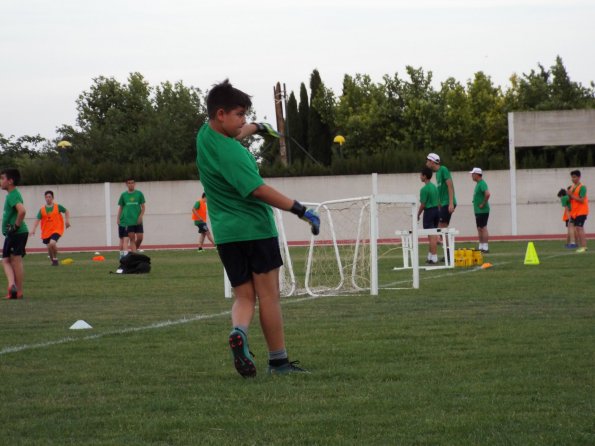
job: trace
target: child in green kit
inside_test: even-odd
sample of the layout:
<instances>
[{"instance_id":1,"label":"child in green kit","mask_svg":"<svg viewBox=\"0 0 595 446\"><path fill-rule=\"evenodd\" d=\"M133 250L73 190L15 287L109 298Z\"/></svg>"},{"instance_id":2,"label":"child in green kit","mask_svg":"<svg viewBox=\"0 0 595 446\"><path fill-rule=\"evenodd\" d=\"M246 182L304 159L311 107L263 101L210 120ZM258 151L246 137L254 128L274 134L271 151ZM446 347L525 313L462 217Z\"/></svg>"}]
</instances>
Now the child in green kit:
<instances>
[{"instance_id":1,"label":"child in green kit","mask_svg":"<svg viewBox=\"0 0 595 446\"><path fill-rule=\"evenodd\" d=\"M279 279L279 269L282 264L275 223L271 206L294 213L309 223L313 234L318 235L320 221L316 213L265 184L258 171L258 167L253 156L238 140L257 133L277 134L268 124L246 123L246 114L252 105L249 95L233 87L227 80L211 88L206 100L209 121L199 130L197 137L197 165L202 183L209 200L209 215L219 255L234 290L235 298L232 308L232 329L228 339L237 372L244 377L255 377L256 367L248 345L248 329L254 315L257 298L261 328L269 350L268 374L281 374L306 371L297 365L297 361L289 362L285 345L283 321L280 302Z\"/></svg>"},{"instance_id":2,"label":"child in green kit","mask_svg":"<svg viewBox=\"0 0 595 446\"><path fill-rule=\"evenodd\" d=\"M420 191L420 205L418 209L418 213L417 218L420 219L423 212L423 229L433 229L438 227L439 221L439 200L437 187L430 181L433 175L433 171L429 167L425 167L421 170L420 179L424 184ZM438 236L434 235L428 236L429 242L429 250L426 263L431 265L438 263L437 250L437 242Z\"/></svg>"},{"instance_id":3,"label":"child in green kit","mask_svg":"<svg viewBox=\"0 0 595 446\"><path fill-rule=\"evenodd\" d=\"M8 283L8 293L5 299L19 299L23 297L23 289L24 275L23 258L26 254L26 245L28 238L28 228L24 220L26 212L20 192L16 187L20 182L20 172L16 169L5 169L0 172L0 188L8 192L5 202L2 223L2 232L5 237L2 256L3 267Z\"/></svg>"}]
</instances>

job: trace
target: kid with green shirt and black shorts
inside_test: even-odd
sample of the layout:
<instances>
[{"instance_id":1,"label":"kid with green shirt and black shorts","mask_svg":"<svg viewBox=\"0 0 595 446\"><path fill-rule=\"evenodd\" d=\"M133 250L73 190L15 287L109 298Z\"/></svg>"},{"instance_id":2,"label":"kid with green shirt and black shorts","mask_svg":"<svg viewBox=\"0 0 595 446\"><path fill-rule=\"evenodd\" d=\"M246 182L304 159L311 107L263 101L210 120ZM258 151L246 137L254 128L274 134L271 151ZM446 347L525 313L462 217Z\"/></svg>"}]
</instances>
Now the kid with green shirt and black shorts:
<instances>
[{"instance_id":1,"label":"kid with green shirt and black shorts","mask_svg":"<svg viewBox=\"0 0 595 446\"><path fill-rule=\"evenodd\" d=\"M417 217L418 221L423 212L423 229L433 229L438 227L439 220L438 193L437 187L430 181L433 175L433 171L429 167L424 167L421 171L420 178L424 185L420 191L420 204ZM428 236L429 242L429 250L426 262L429 265L438 263L437 250L437 242L438 236L434 235Z\"/></svg>"},{"instance_id":2,"label":"kid with green shirt and black shorts","mask_svg":"<svg viewBox=\"0 0 595 446\"><path fill-rule=\"evenodd\" d=\"M473 204L479 241L478 249L483 253L489 253L488 240L489 236L487 227L490 211L490 206L488 201L490 197L490 194L487 183L483 179L483 173L482 169L478 167L474 167L470 173L474 182L476 182L473 195Z\"/></svg>"},{"instance_id":3,"label":"kid with green shirt and black shorts","mask_svg":"<svg viewBox=\"0 0 595 446\"><path fill-rule=\"evenodd\" d=\"M251 106L251 99L247 94L235 88L227 80L211 88L206 100L209 121L199 130L197 137L197 164L201 182L209 199L209 214L219 255L234 290L235 298L232 308L232 328L228 340L237 372L244 377L255 377L256 371L253 357L248 346L248 329L255 313L256 301L258 297L260 323L269 350L268 374L282 374L306 371L289 361L285 345L283 321L280 302L279 279L279 269L282 264L272 206L291 212L309 223L313 234L318 235L320 220L314 212L265 184L259 173L254 156L237 141L256 133L275 133L268 124L246 123L246 114Z\"/></svg>"},{"instance_id":4,"label":"kid with green shirt and black shorts","mask_svg":"<svg viewBox=\"0 0 595 446\"><path fill-rule=\"evenodd\" d=\"M135 252L139 250L144 237L143 218L145 211L145 198L142 192L135 189L135 180L131 178L126 179L127 191L123 192L120 197L118 203L119 208L117 218L117 223L119 227L119 236L122 242L122 248L125 248L123 241L128 237L130 242L130 251Z\"/></svg>"},{"instance_id":5,"label":"kid with green shirt and black shorts","mask_svg":"<svg viewBox=\"0 0 595 446\"><path fill-rule=\"evenodd\" d=\"M0 188L8 192L5 202L2 223L2 233L5 237L3 248L2 259L3 267L8 283L8 293L5 299L19 299L23 297L23 289L24 275L23 258L26 254L26 245L28 238L28 228L24 220L26 213L22 197L19 191L16 187L20 182L20 172L16 169L4 169L0 174Z\"/></svg>"}]
</instances>

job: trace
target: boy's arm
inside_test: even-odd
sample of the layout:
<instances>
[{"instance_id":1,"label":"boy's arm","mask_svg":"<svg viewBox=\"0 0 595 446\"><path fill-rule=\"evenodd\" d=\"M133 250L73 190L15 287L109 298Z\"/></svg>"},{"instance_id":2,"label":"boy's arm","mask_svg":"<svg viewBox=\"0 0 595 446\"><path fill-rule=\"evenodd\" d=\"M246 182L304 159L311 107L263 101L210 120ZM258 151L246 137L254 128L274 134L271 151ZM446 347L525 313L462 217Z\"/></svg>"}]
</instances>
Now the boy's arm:
<instances>
[{"instance_id":1,"label":"boy's arm","mask_svg":"<svg viewBox=\"0 0 595 446\"><path fill-rule=\"evenodd\" d=\"M239 135L234 139L240 140L254 134L267 135L277 138L281 136L270 124L266 123L260 123L252 122L244 125Z\"/></svg>"},{"instance_id":2,"label":"boy's arm","mask_svg":"<svg viewBox=\"0 0 595 446\"><path fill-rule=\"evenodd\" d=\"M420 205L418 209L417 220L419 220L421 215L423 212L425 208L425 204L424 203L420 203Z\"/></svg>"},{"instance_id":3,"label":"boy's arm","mask_svg":"<svg viewBox=\"0 0 595 446\"><path fill-rule=\"evenodd\" d=\"M487 203L491 195L489 191L489 190L486 189L484 193L484 200L479 204L479 208L483 208Z\"/></svg>"},{"instance_id":4,"label":"boy's arm","mask_svg":"<svg viewBox=\"0 0 595 446\"><path fill-rule=\"evenodd\" d=\"M318 235L320 227L320 220L317 214L312 210L307 208L297 201L287 197L275 189L265 184L262 184L253 191L251 195L256 198L274 207L293 213L310 224L312 233Z\"/></svg>"},{"instance_id":5,"label":"boy's arm","mask_svg":"<svg viewBox=\"0 0 595 446\"><path fill-rule=\"evenodd\" d=\"M448 210L449 208L449 213L453 213L454 211L454 187L452 179L448 178L445 182L447 186L448 190L449 199Z\"/></svg>"},{"instance_id":6,"label":"boy's arm","mask_svg":"<svg viewBox=\"0 0 595 446\"><path fill-rule=\"evenodd\" d=\"M122 212L122 206L119 206L118 209L117 220L117 224L120 225L120 220Z\"/></svg>"},{"instance_id":7,"label":"boy's arm","mask_svg":"<svg viewBox=\"0 0 595 446\"><path fill-rule=\"evenodd\" d=\"M36 219L32 229L30 231L30 235L34 235L36 231L37 227L39 224L41 220L40 219Z\"/></svg>"},{"instance_id":8,"label":"boy's arm","mask_svg":"<svg viewBox=\"0 0 595 446\"><path fill-rule=\"evenodd\" d=\"M65 210L64 214L65 216L65 227L68 228L71 226L70 223L70 214L68 210Z\"/></svg>"},{"instance_id":9,"label":"boy's arm","mask_svg":"<svg viewBox=\"0 0 595 446\"><path fill-rule=\"evenodd\" d=\"M141 211L137 220L137 224L139 225L143 223L143 218L145 211L145 205L143 202L141 205Z\"/></svg>"},{"instance_id":10,"label":"boy's arm","mask_svg":"<svg viewBox=\"0 0 595 446\"><path fill-rule=\"evenodd\" d=\"M199 214L198 213L198 209L194 207L192 207L192 213L195 217L200 218ZM200 208L200 205L199 206Z\"/></svg>"},{"instance_id":11,"label":"boy's arm","mask_svg":"<svg viewBox=\"0 0 595 446\"><path fill-rule=\"evenodd\" d=\"M26 214L26 210L23 204L24 203L18 203L14 206L17 211L17 216L14 225L16 228L20 227L24 219Z\"/></svg>"}]
</instances>

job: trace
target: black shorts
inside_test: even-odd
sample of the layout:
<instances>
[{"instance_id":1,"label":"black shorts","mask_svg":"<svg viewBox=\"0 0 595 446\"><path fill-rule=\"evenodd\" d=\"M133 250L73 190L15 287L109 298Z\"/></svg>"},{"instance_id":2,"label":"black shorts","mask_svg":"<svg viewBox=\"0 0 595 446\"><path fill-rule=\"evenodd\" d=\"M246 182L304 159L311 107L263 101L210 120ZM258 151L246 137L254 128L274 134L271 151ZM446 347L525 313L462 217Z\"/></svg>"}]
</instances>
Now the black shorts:
<instances>
[{"instance_id":1,"label":"black shorts","mask_svg":"<svg viewBox=\"0 0 595 446\"><path fill-rule=\"evenodd\" d=\"M49 245L50 240L53 240L57 242L60 238L62 236L58 235L60 234L54 233L49 237L44 239L42 239L43 244L47 245L48 243Z\"/></svg>"},{"instance_id":2,"label":"black shorts","mask_svg":"<svg viewBox=\"0 0 595 446\"><path fill-rule=\"evenodd\" d=\"M452 214L448 212L448 205L444 205L446 206L441 206L439 209L439 221L440 223L444 223L448 225L450 222ZM456 205L455 208L456 210Z\"/></svg>"},{"instance_id":3,"label":"black shorts","mask_svg":"<svg viewBox=\"0 0 595 446\"><path fill-rule=\"evenodd\" d=\"M198 232L201 234L203 234L209 232L209 229L206 223L204 222L199 222L195 224L198 228Z\"/></svg>"},{"instance_id":4,"label":"black shorts","mask_svg":"<svg viewBox=\"0 0 595 446\"><path fill-rule=\"evenodd\" d=\"M489 217L489 213L482 213L480 214L475 214L476 226L479 228L483 228L487 226L488 221Z\"/></svg>"},{"instance_id":5,"label":"black shorts","mask_svg":"<svg viewBox=\"0 0 595 446\"><path fill-rule=\"evenodd\" d=\"M28 232L19 233L6 236L3 247L2 257L7 258L13 255L16 256L20 256L24 257L26 254L26 246L28 238Z\"/></svg>"},{"instance_id":6,"label":"black shorts","mask_svg":"<svg viewBox=\"0 0 595 446\"><path fill-rule=\"evenodd\" d=\"M439 219L439 207L434 207L432 208L425 208L423 212L423 229L433 229L438 227Z\"/></svg>"},{"instance_id":7,"label":"black shorts","mask_svg":"<svg viewBox=\"0 0 595 446\"><path fill-rule=\"evenodd\" d=\"M573 218L572 221L573 222L575 227L583 227L586 221L587 217L587 215L580 215Z\"/></svg>"},{"instance_id":8,"label":"black shorts","mask_svg":"<svg viewBox=\"0 0 595 446\"><path fill-rule=\"evenodd\" d=\"M133 225L127 226L125 228L126 236L131 233L140 234L144 233L143 225L141 224L137 225Z\"/></svg>"},{"instance_id":9,"label":"black shorts","mask_svg":"<svg viewBox=\"0 0 595 446\"><path fill-rule=\"evenodd\" d=\"M129 237L128 236L128 232L126 231L126 227L119 225L118 226L118 235L120 239Z\"/></svg>"},{"instance_id":10,"label":"black shorts","mask_svg":"<svg viewBox=\"0 0 595 446\"><path fill-rule=\"evenodd\" d=\"M217 245L219 255L232 286L236 287L252 280L252 274L259 274L266 273L282 266L283 264L277 237L265 239L225 243Z\"/></svg>"}]
</instances>

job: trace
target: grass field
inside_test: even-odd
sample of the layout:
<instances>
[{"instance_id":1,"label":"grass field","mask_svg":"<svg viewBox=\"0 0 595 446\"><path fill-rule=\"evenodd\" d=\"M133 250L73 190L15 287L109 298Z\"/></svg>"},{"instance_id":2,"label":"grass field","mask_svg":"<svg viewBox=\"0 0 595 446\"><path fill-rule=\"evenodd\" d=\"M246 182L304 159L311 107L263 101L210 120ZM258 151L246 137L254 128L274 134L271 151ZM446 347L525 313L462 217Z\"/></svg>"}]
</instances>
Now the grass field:
<instances>
[{"instance_id":1,"label":"grass field","mask_svg":"<svg viewBox=\"0 0 595 446\"><path fill-rule=\"evenodd\" d=\"M25 300L0 302L0 445L230 445L234 444L375 445L595 445L595 256L591 253L580 255L565 250L559 242L535 242L541 265L523 266L526 243L493 242L487 260L495 265L489 270L462 269L422 272L420 290L384 291L377 298L368 295L320 298L287 298L283 302L290 359L298 359L311 375L268 377L265 373L267 352L256 319L249 334L259 373L256 379L244 380L235 372L227 346L230 301L223 299L222 270L215 252L168 251L148 252L154 265L151 274L138 276L109 275L117 266L116 253L107 253L107 263L92 263L90 254L72 254L73 264L52 269L45 255L27 255ZM386 277L397 258L383 256L381 269ZM93 325L93 330L68 330L80 318Z\"/></svg>"}]
</instances>

